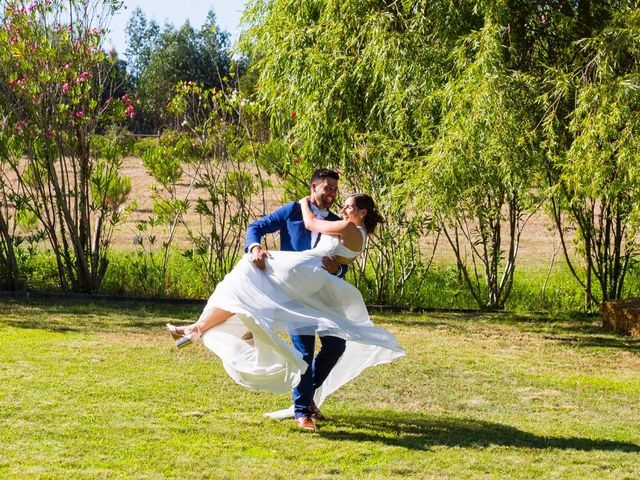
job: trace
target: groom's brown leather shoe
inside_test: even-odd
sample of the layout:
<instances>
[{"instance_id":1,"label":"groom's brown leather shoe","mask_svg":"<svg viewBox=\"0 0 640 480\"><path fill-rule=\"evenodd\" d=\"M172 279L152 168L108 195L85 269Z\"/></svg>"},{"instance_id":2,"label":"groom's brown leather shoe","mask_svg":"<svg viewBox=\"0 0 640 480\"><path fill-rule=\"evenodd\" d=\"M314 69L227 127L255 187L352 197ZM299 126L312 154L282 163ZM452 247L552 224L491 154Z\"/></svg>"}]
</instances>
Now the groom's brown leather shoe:
<instances>
[{"instance_id":1,"label":"groom's brown leather shoe","mask_svg":"<svg viewBox=\"0 0 640 480\"><path fill-rule=\"evenodd\" d=\"M316 430L316 425L312 418L308 416L302 416L295 419L295 425L300 428L305 430L314 431Z\"/></svg>"},{"instance_id":2,"label":"groom's brown leather shoe","mask_svg":"<svg viewBox=\"0 0 640 480\"><path fill-rule=\"evenodd\" d=\"M309 411L311 418L315 420L322 421L326 419L326 417L325 416L315 404L316 403L312 403L309 407Z\"/></svg>"}]
</instances>

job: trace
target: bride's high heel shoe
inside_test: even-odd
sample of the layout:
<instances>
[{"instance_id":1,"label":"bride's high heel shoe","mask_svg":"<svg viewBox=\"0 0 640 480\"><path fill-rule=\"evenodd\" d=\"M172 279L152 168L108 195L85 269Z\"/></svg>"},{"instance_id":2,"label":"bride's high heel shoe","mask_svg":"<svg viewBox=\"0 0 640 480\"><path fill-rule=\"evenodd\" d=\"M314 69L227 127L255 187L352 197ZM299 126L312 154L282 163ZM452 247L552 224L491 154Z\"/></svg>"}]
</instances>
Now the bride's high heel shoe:
<instances>
[{"instance_id":1,"label":"bride's high heel shoe","mask_svg":"<svg viewBox=\"0 0 640 480\"><path fill-rule=\"evenodd\" d=\"M199 327L195 326L194 329L186 333L177 340L176 343L177 348L182 348L187 346L198 341L201 336L200 332Z\"/></svg>"},{"instance_id":2,"label":"bride's high heel shoe","mask_svg":"<svg viewBox=\"0 0 640 480\"><path fill-rule=\"evenodd\" d=\"M172 336L174 340L178 340L182 338L184 336L178 332L177 327L167 322L166 327L167 329Z\"/></svg>"}]
</instances>

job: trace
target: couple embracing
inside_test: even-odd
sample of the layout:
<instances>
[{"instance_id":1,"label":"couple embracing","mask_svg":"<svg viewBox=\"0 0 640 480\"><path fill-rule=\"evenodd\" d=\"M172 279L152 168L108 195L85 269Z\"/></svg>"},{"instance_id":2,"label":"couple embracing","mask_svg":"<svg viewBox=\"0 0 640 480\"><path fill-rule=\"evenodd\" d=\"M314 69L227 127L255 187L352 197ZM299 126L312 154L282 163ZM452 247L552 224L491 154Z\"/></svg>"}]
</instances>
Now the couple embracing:
<instances>
[{"instance_id":1,"label":"couple embracing","mask_svg":"<svg viewBox=\"0 0 640 480\"><path fill-rule=\"evenodd\" d=\"M343 278L348 266L364 249L366 238L381 220L371 196L360 194L349 196L341 210L342 219L328 210L333 204L337 194L339 175L333 170L319 169L311 176L310 196L296 202L291 202L247 226L245 249L248 253L216 287L197 322L185 327L167 326L180 347L202 338L204 345L219 356L227 373L238 383L244 386L278 392L293 390L293 407L266 415L275 418L294 417L296 426L306 430L316 430L315 421L325 418L318 408L327 396L370 366L387 363L405 354L392 334L372 324L360 292ZM280 236L280 251L267 251L260 243L266 234L277 232ZM290 334L291 344L283 339L278 333ZM320 349L315 355L316 335L320 340Z\"/></svg>"}]
</instances>

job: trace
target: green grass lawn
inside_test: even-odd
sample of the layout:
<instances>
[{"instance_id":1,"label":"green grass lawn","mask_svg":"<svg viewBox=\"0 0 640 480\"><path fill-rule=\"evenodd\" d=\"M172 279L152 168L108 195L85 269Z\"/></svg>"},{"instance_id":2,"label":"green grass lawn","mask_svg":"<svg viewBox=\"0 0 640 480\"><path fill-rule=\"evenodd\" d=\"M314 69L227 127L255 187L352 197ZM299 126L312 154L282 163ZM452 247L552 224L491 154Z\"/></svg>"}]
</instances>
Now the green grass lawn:
<instances>
[{"instance_id":1,"label":"green grass lawn","mask_svg":"<svg viewBox=\"0 0 640 480\"><path fill-rule=\"evenodd\" d=\"M375 322L397 334L408 355L396 363L371 369L328 399L323 408L328 418L315 433L297 431L290 422L265 419L262 413L289 405L289 396L249 391L231 382L216 357L200 346L177 350L162 326L168 321L179 323L197 317L196 308L108 303L84 304L0 300L0 479L134 478L139 479L180 478L452 478L583 478L640 479L640 342L600 331L597 318L557 318L507 315L438 314L374 316Z\"/></svg>"}]
</instances>

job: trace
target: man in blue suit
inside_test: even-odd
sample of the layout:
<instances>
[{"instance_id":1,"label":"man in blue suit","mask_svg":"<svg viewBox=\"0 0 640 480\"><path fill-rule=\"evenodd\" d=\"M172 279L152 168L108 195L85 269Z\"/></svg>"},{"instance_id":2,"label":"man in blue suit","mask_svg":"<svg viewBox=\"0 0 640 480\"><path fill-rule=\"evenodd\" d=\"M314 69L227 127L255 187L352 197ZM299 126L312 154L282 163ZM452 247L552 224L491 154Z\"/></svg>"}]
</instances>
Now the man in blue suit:
<instances>
[{"instance_id":1,"label":"man in blue suit","mask_svg":"<svg viewBox=\"0 0 640 480\"><path fill-rule=\"evenodd\" d=\"M291 333L292 343L297 350L301 352L305 361L309 366L301 378L300 383L293 389L293 398L295 422L298 427L307 430L316 430L315 420L322 420L324 416L313 402L314 391L322 384L345 350L346 343L344 339L331 336L320 337L321 347L314 359L315 335ZM265 262L270 256L268 251L260 244L264 234L279 232L280 238L280 249L284 251L300 251L309 249L317 244L320 234L313 233L305 228L299 203L294 201L280 207L271 213L255 221L249 225L246 232L245 251L250 252L253 264L258 268L265 269ZM311 178L311 205L316 217L334 221L341 218L327 210L333 205L338 189L339 174L335 171L323 168L315 171ZM347 267L340 265L329 258L325 258L322 263L328 271L341 277L346 273Z\"/></svg>"}]
</instances>

